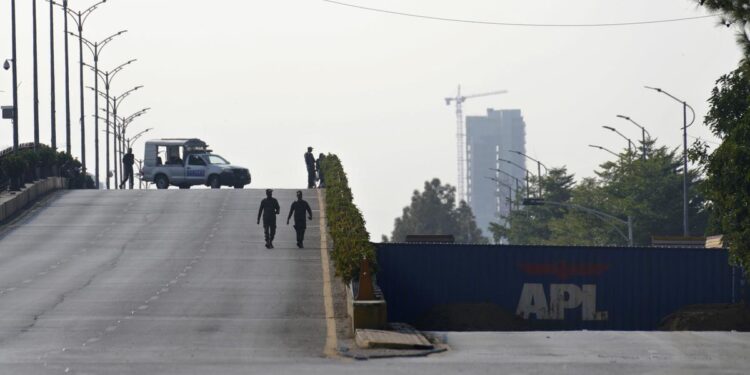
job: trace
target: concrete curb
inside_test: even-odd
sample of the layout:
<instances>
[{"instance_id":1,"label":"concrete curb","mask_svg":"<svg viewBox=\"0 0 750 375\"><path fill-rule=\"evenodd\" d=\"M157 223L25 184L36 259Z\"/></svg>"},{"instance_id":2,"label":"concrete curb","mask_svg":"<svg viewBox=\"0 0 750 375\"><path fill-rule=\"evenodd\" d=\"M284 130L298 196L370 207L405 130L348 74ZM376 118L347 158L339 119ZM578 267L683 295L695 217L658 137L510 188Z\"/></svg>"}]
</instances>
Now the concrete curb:
<instances>
[{"instance_id":1,"label":"concrete curb","mask_svg":"<svg viewBox=\"0 0 750 375\"><path fill-rule=\"evenodd\" d=\"M61 189L66 189L68 182L66 178L58 177L51 177L39 181L17 193L13 195L0 198L0 223L4 222L19 212L24 208L31 203L53 191Z\"/></svg>"}]
</instances>

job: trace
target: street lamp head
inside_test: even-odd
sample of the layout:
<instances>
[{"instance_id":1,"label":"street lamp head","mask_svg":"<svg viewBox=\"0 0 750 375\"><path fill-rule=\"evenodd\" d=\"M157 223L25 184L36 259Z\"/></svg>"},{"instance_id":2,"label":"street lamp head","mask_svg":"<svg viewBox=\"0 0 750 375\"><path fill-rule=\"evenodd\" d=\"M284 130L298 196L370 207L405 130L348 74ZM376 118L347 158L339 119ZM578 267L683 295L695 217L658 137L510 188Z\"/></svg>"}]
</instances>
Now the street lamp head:
<instances>
[{"instance_id":1,"label":"street lamp head","mask_svg":"<svg viewBox=\"0 0 750 375\"><path fill-rule=\"evenodd\" d=\"M643 86L648 89L654 90L661 93L662 92L664 91L660 88L653 87L647 86Z\"/></svg>"},{"instance_id":2,"label":"street lamp head","mask_svg":"<svg viewBox=\"0 0 750 375\"><path fill-rule=\"evenodd\" d=\"M4 70L9 70L11 66L10 61L10 59L6 59L3 65Z\"/></svg>"},{"instance_id":3,"label":"street lamp head","mask_svg":"<svg viewBox=\"0 0 750 375\"><path fill-rule=\"evenodd\" d=\"M616 129L612 127L608 126L602 126L603 128L614 132L615 130L616 132Z\"/></svg>"},{"instance_id":4,"label":"street lamp head","mask_svg":"<svg viewBox=\"0 0 750 375\"><path fill-rule=\"evenodd\" d=\"M624 119L629 121L631 120L630 117L622 115L619 115L619 113L616 117Z\"/></svg>"}]
</instances>

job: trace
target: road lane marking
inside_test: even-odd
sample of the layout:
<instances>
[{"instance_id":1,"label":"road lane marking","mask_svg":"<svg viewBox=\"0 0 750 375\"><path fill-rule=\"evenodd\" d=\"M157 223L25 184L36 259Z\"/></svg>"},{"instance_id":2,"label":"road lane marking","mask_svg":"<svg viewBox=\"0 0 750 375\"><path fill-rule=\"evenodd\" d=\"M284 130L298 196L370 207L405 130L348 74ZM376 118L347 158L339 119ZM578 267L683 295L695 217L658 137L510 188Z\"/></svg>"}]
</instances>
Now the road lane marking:
<instances>
[{"instance_id":1,"label":"road lane marking","mask_svg":"<svg viewBox=\"0 0 750 375\"><path fill-rule=\"evenodd\" d=\"M320 245L323 280L323 292L325 312L326 322L326 338L324 350L324 354L328 357L337 357L337 345L336 324L333 304L331 282L331 275L329 267L329 259L327 243L327 235L325 221L325 216L322 211L319 215L320 231ZM321 206L323 202L321 190L317 190L318 201Z\"/></svg>"}]
</instances>

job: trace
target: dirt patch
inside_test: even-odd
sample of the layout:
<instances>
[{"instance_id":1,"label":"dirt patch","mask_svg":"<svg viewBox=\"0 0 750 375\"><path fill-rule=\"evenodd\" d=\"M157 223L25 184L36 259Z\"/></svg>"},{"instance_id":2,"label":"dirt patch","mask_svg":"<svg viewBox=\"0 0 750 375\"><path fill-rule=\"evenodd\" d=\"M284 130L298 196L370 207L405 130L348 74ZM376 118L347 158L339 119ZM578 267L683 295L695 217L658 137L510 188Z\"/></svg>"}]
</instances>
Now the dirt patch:
<instances>
[{"instance_id":1,"label":"dirt patch","mask_svg":"<svg viewBox=\"0 0 750 375\"><path fill-rule=\"evenodd\" d=\"M750 308L744 304L710 304L708 305L693 305L685 307L669 315L663 319L659 327L660 330L671 331L750 331Z\"/></svg>"},{"instance_id":2,"label":"dirt patch","mask_svg":"<svg viewBox=\"0 0 750 375\"><path fill-rule=\"evenodd\" d=\"M508 311L494 304L485 303L483 304L461 304L437 305L427 312L416 324L417 328L424 331L524 331L529 329L528 322Z\"/></svg>"}]
</instances>

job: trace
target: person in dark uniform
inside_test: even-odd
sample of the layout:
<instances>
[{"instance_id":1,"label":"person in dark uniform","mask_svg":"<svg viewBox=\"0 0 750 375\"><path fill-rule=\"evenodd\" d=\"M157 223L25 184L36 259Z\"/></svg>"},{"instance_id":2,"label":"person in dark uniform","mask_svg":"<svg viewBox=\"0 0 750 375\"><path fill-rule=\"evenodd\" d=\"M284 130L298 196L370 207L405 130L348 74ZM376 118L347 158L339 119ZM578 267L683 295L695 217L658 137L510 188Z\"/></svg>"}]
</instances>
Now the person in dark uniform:
<instances>
[{"instance_id":1,"label":"person in dark uniform","mask_svg":"<svg viewBox=\"0 0 750 375\"><path fill-rule=\"evenodd\" d=\"M263 223L266 246L269 249L274 248L272 242L275 236L276 228L276 217L280 212L280 207L278 201L272 197L272 189L266 189L267 198L262 200L260 206L257 219L257 223L260 224L261 215L263 218Z\"/></svg>"},{"instance_id":2,"label":"person in dark uniform","mask_svg":"<svg viewBox=\"0 0 750 375\"><path fill-rule=\"evenodd\" d=\"M308 146L308 151L304 155L308 176L308 189L315 188L315 177L316 162L314 157L312 153L313 148Z\"/></svg>"},{"instance_id":3,"label":"person in dark uniform","mask_svg":"<svg viewBox=\"0 0 750 375\"><path fill-rule=\"evenodd\" d=\"M325 181L323 173L322 174L323 164L325 159L325 155L322 153L320 153L318 158L316 161L316 168L319 182L318 185L319 188L325 188Z\"/></svg>"},{"instance_id":4,"label":"person in dark uniform","mask_svg":"<svg viewBox=\"0 0 750 375\"><path fill-rule=\"evenodd\" d=\"M132 191L134 185L133 170L133 166L135 161L134 156L132 153L132 148L128 148L128 152L124 155L122 159L124 175L123 179L119 188L124 190L125 182L129 182L129 187Z\"/></svg>"},{"instance_id":5,"label":"person in dark uniform","mask_svg":"<svg viewBox=\"0 0 750 375\"><path fill-rule=\"evenodd\" d=\"M290 218L294 215L294 226L297 237L297 246L302 249L303 247L304 234L306 230L306 220L305 216L306 212L309 220L312 220L312 212L308 202L302 199L302 192L297 190L297 201L292 203L287 220L287 225L289 225Z\"/></svg>"}]
</instances>

